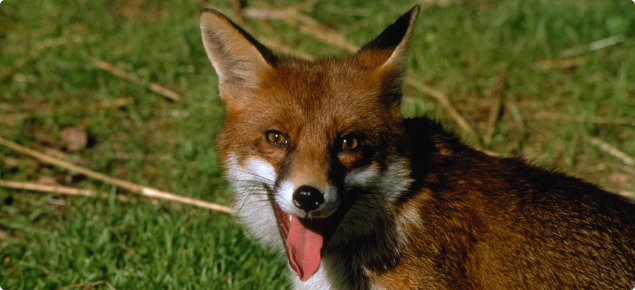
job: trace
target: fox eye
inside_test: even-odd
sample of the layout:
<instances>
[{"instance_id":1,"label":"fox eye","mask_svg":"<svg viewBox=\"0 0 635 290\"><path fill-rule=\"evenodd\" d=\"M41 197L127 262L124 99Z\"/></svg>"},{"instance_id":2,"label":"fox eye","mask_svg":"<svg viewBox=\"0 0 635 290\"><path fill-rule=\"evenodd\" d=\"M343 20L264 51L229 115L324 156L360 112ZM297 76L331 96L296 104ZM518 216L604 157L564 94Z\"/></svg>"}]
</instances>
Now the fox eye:
<instances>
[{"instance_id":1,"label":"fox eye","mask_svg":"<svg viewBox=\"0 0 635 290\"><path fill-rule=\"evenodd\" d=\"M266 138L269 143L276 145L285 145L287 144L287 140L285 136L281 132L273 130L270 130L265 133Z\"/></svg>"},{"instance_id":2,"label":"fox eye","mask_svg":"<svg viewBox=\"0 0 635 290\"><path fill-rule=\"evenodd\" d=\"M355 136L347 136L343 138L342 137L341 148L347 150L353 150L358 148L360 142L359 141Z\"/></svg>"}]
</instances>

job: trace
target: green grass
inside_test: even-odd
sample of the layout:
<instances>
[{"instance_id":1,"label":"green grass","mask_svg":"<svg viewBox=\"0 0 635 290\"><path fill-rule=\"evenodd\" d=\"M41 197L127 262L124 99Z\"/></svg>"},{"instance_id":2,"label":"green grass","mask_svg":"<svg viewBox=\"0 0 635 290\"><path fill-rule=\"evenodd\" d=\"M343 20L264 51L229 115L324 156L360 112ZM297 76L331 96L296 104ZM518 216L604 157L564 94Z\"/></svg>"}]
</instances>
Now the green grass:
<instances>
[{"instance_id":1,"label":"green grass","mask_svg":"<svg viewBox=\"0 0 635 290\"><path fill-rule=\"evenodd\" d=\"M213 141L225 114L217 95L216 76L203 51L198 28L198 11L208 6L231 12L229 3L175 0L89 1L5 0L0 7L0 137L43 151L51 148L65 153L68 160L108 175L186 196L224 204L229 203L228 188L219 167ZM635 157L635 126L593 123L594 116L635 119L635 4L628 0L602 1L488 1L482 0L423 8L413 37L409 76L444 92L482 136L493 98L486 93L499 77L502 66L508 65L503 110L491 142L482 146L489 151L506 154L524 154L539 162L585 178L611 190L633 193L635 169L622 164L620 160L589 144L586 137L597 137ZM0 188L0 286L4 289L55 289L79 283L105 281L118 289L276 289L288 287L286 261L252 241L231 216L167 202L156 203L111 186L53 166L41 164L0 145L0 179L23 181L45 180L107 193L109 199L69 197ZM324 0L305 13L342 33L356 45L363 45L416 3L412 1ZM343 50L323 43L280 21L271 21L269 27L253 21L255 36L278 37L290 47L318 56L343 55ZM149 82L160 83L180 93L185 101L170 102L152 91L95 68L93 59L102 59ZM472 142L434 100L409 87L405 87L404 115L427 114L444 120ZM543 61L558 62L561 51L617 35L624 35L623 43L573 57L580 63L574 67L542 69L537 63ZM85 127L90 137L89 146L75 153L66 149L62 140L62 127ZM83 108L130 96L135 101L121 108L97 109L87 113ZM542 113L555 113L583 118L578 122L533 118ZM268 1L268 6L289 7L292 1ZM247 7L262 7L264 1L246 1ZM133 198L127 202L118 201L121 196Z\"/></svg>"}]
</instances>

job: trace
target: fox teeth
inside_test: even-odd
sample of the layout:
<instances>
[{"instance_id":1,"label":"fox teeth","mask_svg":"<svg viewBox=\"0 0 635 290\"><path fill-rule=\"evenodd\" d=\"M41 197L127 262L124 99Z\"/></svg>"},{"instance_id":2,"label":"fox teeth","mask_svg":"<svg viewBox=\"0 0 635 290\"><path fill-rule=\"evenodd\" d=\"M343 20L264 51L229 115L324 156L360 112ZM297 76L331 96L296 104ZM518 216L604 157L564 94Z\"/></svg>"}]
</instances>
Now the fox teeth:
<instances>
[{"instance_id":1,"label":"fox teeth","mask_svg":"<svg viewBox=\"0 0 635 290\"><path fill-rule=\"evenodd\" d=\"M289 215L289 220L291 223L292 219L292 215Z\"/></svg>"}]
</instances>

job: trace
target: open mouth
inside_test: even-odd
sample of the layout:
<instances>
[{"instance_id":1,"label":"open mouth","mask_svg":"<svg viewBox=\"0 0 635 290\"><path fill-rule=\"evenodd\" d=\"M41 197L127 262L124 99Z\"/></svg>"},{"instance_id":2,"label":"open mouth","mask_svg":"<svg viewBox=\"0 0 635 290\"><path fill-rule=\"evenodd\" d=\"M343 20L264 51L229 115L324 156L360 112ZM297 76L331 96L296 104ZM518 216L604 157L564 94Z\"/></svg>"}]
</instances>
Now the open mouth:
<instances>
[{"instance_id":1,"label":"open mouth","mask_svg":"<svg viewBox=\"0 0 635 290\"><path fill-rule=\"evenodd\" d=\"M272 201L278 221L286 242L286 249L290 264L298 275L301 281L307 281L318 269L321 261L321 257L322 248L325 243L323 231L324 227L325 219L307 219L287 214L281 210L275 201Z\"/></svg>"}]
</instances>

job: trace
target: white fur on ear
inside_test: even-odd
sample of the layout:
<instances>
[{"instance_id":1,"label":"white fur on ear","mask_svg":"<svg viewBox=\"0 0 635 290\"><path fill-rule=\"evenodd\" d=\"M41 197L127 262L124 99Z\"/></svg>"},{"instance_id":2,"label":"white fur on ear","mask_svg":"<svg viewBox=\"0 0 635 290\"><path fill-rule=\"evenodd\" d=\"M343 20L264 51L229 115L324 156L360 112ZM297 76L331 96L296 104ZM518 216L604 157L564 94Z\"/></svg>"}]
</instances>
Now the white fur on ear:
<instances>
[{"instance_id":1,"label":"white fur on ear","mask_svg":"<svg viewBox=\"0 0 635 290\"><path fill-rule=\"evenodd\" d=\"M401 17L406 18L408 21L407 29L404 34L401 41L399 43L395 48L390 56L383 65L384 69L387 66L396 67L400 67L401 69L405 69L405 64L408 58L409 46L412 31L420 10L420 7L417 5L408 12ZM400 18L395 24L401 20Z\"/></svg>"},{"instance_id":2,"label":"white fur on ear","mask_svg":"<svg viewBox=\"0 0 635 290\"><path fill-rule=\"evenodd\" d=\"M212 9L204 9L200 15L200 26L203 43L207 54L219 77L219 84L222 99L227 102L227 97L240 98L244 89L257 87L260 79L271 67L270 62L273 58L273 54L244 31L219 12Z\"/></svg>"}]
</instances>

